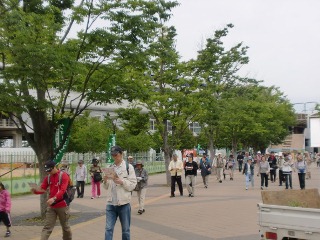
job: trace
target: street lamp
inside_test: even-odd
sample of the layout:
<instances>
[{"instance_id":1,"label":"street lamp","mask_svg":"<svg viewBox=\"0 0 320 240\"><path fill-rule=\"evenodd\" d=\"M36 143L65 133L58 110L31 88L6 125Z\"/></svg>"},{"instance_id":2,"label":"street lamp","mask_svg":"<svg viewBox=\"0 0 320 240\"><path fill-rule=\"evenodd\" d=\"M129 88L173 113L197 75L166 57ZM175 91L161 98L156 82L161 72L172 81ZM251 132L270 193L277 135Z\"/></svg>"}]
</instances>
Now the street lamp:
<instances>
[{"instance_id":1,"label":"street lamp","mask_svg":"<svg viewBox=\"0 0 320 240\"><path fill-rule=\"evenodd\" d=\"M4 53L0 53L0 70L4 70L5 68L5 57Z\"/></svg>"}]
</instances>

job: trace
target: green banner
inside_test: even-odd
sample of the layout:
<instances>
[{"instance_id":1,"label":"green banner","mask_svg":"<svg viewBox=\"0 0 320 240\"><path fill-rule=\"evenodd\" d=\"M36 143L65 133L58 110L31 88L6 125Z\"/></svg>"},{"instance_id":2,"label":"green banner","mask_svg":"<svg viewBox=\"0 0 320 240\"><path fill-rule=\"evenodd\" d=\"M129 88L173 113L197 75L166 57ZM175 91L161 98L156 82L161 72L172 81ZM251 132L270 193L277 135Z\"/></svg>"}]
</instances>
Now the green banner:
<instances>
[{"instance_id":1,"label":"green banner","mask_svg":"<svg viewBox=\"0 0 320 240\"><path fill-rule=\"evenodd\" d=\"M116 144L116 134L111 134L109 137L107 148L106 157L107 155L106 160L107 163L112 163L114 162L111 155L111 150L112 146L115 146Z\"/></svg>"},{"instance_id":2,"label":"green banner","mask_svg":"<svg viewBox=\"0 0 320 240\"><path fill-rule=\"evenodd\" d=\"M68 118L63 118L65 119L61 119L59 122L58 128L56 129L54 141L53 143L54 147L54 151L56 154L54 160L57 164L58 163L62 160L63 156L66 151L69 141L69 134L66 139L61 149L57 152L56 151L61 144L63 140L67 133L67 130L70 124L70 119Z\"/></svg>"}]
</instances>

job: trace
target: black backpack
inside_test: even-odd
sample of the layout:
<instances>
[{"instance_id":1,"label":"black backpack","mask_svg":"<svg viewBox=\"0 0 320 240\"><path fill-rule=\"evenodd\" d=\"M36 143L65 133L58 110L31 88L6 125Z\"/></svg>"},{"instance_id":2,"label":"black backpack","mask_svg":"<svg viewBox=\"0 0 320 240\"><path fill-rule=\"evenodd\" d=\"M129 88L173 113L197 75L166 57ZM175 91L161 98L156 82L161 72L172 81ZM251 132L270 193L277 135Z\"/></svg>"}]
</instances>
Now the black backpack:
<instances>
[{"instance_id":1,"label":"black backpack","mask_svg":"<svg viewBox=\"0 0 320 240\"><path fill-rule=\"evenodd\" d=\"M66 173L68 175L69 179L68 186L63 196L63 199L57 202L59 202L65 200L68 207L73 200L75 195L76 189L73 185L69 175ZM60 171L59 176L58 186L59 185L61 185L63 171ZM48 184L50 184L50 174L48 177ZM56 201L55 205L57 203Z\"/></svg>"}]
</instances>

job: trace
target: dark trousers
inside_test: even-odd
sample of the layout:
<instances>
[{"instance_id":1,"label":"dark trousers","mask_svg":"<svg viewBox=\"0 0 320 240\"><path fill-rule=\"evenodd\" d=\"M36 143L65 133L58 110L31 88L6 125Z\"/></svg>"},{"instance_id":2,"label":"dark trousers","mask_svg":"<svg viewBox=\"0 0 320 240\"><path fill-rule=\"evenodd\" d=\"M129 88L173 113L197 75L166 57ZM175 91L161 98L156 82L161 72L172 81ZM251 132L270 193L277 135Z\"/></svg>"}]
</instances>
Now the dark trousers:
<instances>
[{"instance_id":1,"label":"dark trousers","mask_svg":"<svg viewBox=\"0 0 320 240\"><path fill-rule=\"evenodd\" d=\"M239 172L243 171L242 170L243 161L239 162L241 161L238 162Z\"/></svg>"},{"instance_id":2,"label":"dark trousers","mask_svg":"<svg viewBox=\"0 0 320 240\"><path fill-rule=\"evenodd\" d=\"M182 185L181 176L171 176L171 196L174 196L175 190L175 183L177 182L179 189L180 195L183 195L183 189Z\"/></svg>"},{"instance_id":3,"label":"dark trousers","mask_svg":"<svg viewBox=\"0 0 320 240\"><path fill-rule=\"evenodd\" d=\"M286 189L288 189L290 185L291 190L292 188L292 173L289 174L284 174L285 176L286 182L285 180L286 185Z\"/></svg>"},{"instance_id":4,"label":"dark trousers","mask_svg":"<svg viewBox=\"0 0 320 240\"><path fill-rule=\"evenodd\" d=\"M261 187L268 187L268 174L264 173L260 173L261 179Z\"/></svg>"},{"instance_id":5,"label":"dark trousers","mask_svg":"<svg viewBox=\"0 0 320 240\"><path fill-rule=\"evenodd\" d=\"M11 227L11 219L10 214L3 211L1 211L0 214L0 223L3 222L3 224L7 227Z\"/></svg>"},{"instance_id":6,"label":"dark trousers","mask_svg":"<svg viewBox=\"0 0 320 240\"><path fill-rule=\"evenodd\" d=\"M284 178L283 173L283 171L279 169L279 186L282 186L283 178Z\"/></svg>"},{"instance_id":7,"label":"dark trousers","mask_svg":"<svg viewBox=\"0 0 320 240\"><path fill-rule=\"evenodd\" d=\"M76 187L77 191L77 196L82 196L83 198L84 194L84 190L85 182L83 181L77 181Z\"/></svg>"},{"instance_id":8,"label":"dark trousers","mask_svg":"<svg viewBox=\"0 0 320 240\"><path fill-rule=\"evenodd\" d=\"M276 180L276 169L272 169L271 171L270 169L270 178L271 182L275 182Z\"/></svg>"},{"instance_id":9,"label":"dark trousers","mask_svg":"<svg viewBox=\"0 0 320 240\"><path fill-rule=\"evenodd\" d=\"M300 188L301 189L305 189L305 175L307 174L303 173L298 173Z\"/></svg>"}]
</instances>

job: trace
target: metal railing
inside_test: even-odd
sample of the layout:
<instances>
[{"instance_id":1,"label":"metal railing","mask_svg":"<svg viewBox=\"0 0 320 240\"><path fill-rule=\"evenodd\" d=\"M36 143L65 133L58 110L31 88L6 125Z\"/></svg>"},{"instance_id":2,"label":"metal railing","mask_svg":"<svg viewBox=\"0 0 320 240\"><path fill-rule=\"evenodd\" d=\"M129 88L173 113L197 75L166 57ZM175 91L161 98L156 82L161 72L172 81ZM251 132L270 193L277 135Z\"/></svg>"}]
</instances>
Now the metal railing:
<instances>
[{"instance_id":1,"label":"metal railing","mask_svg":"<svg viewBox=\"0 0 320 240\"><path fill-rule=\"evenodd\" d=\"M3 175L0 180L11 194L12 195L29 193L30 191L29 182L40 184L39 170L38 165L38 161L36 155L24 152L18 153L12 153L8 155L0 154L0 175ZM87 168L87 176L86 183L90 183L91 180L89 172L91 165L91 161L93 157L99 157L101 160L100 164L101 168L105 167L109 164L104 161L105 157L104 153L99 154L85 153L87 154L67 153L63 158L69 162L69 167L68 171L73 182L75 182L75 171L78 164L78 160L83 160ZM159 161L162 157L154 155L154 161L152 156L147 158L147 153L142 153L138 154L133 154L136 158L136 160L144 160L144 167L148 172L149 174L165 172L165 165L164 161Z\"/></svg>"}]
</instances>

